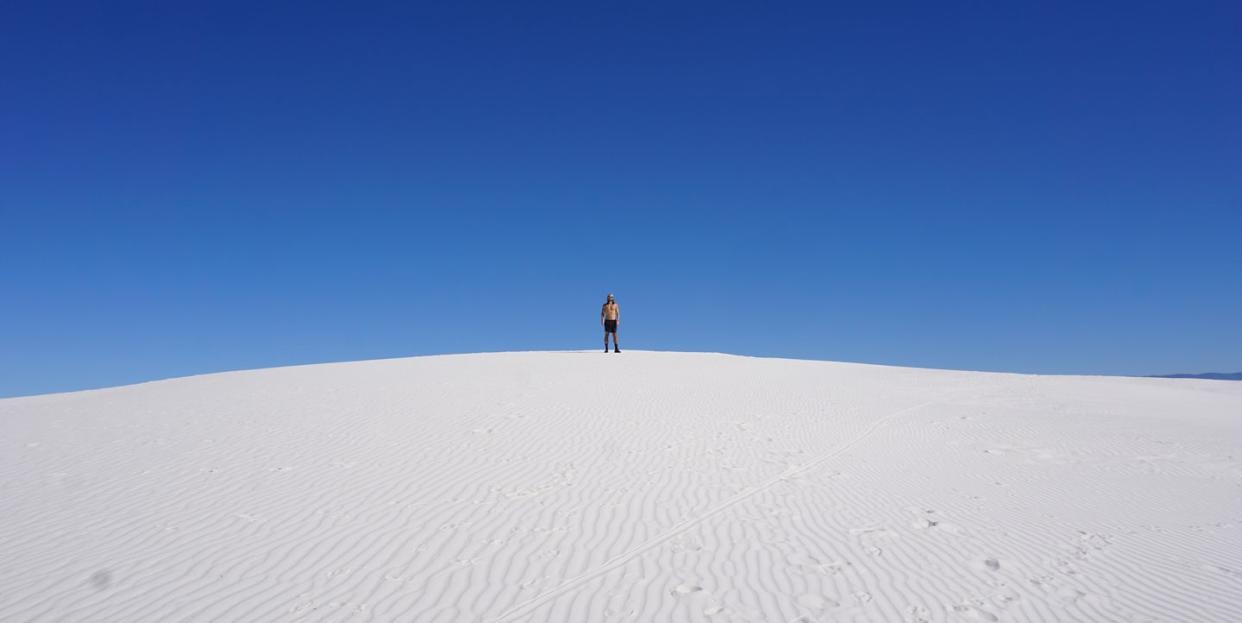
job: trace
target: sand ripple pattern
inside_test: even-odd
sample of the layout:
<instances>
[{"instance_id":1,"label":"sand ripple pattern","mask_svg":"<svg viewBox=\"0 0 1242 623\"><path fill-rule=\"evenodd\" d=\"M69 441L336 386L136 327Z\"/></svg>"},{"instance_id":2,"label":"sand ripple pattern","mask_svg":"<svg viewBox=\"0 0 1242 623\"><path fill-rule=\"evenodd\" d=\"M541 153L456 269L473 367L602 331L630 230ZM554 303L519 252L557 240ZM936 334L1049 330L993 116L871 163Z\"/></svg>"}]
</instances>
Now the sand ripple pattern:
<instances>
[{"instance_id":1,"label":"sand ripple pattern","mask_svg":"<svg viewBox=\"0 0 1242 623\"><path fill-rule=\"evenodd\" d=\"M1242 621L1242 383L1154 379L1020 376L697 354L631 351L617 356L591 352L517 353L416 358L225 373L102 390L0 401L0 620L13 621Z\"/></svg>"}]
</instances>

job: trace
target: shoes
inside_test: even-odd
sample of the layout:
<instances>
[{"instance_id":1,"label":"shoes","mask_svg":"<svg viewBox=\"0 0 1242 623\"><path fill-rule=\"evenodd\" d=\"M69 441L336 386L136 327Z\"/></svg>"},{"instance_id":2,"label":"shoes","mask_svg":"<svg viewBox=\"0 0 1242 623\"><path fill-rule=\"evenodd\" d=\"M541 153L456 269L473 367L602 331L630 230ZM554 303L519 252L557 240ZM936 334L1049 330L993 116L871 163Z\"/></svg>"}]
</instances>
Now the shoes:
<instances>
[{"instance_id":1,"label":"shoes","mask_svg":"<svg viewBox=\"0 0 1242 623\"><path fill-rule=\"evenodd\" d=\"M614 347L614 353L619 353L621 352L619 348L620 347Z\"/></svg>"}]
</instances>

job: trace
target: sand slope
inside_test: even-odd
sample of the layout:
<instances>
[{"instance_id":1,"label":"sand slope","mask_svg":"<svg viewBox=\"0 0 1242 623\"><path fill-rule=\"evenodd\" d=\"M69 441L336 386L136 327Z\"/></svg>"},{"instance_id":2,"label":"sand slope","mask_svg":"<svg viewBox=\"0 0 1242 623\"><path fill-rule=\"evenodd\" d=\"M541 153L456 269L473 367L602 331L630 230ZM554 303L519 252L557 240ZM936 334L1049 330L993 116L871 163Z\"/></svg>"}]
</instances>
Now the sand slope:
<instances>
[{"instance_id":1,"label":"sand slope","mask_svg":"<svg viewBox=\"0 0 1242 623\"><path fill-rule=\"evenodd\" d=\"M637 352L523 353L430 357L225 373L95 391L0 400L0 621L1242 621L1242 383L1185 380L1001 375L729 356Z\"/></svg>"}]
</instances>

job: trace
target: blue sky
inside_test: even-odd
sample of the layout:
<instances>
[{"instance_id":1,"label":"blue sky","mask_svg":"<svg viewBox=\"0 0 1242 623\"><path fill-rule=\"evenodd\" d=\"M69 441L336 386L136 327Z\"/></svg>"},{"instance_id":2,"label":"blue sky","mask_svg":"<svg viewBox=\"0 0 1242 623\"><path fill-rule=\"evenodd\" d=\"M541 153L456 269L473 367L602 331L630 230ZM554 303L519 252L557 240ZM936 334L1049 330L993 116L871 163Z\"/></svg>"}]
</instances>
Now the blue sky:
<instances>
[{"instance_id":1,"label":"blue sky","mask_svg":"<svg viewBox=\"0 0 1242 623\"><path fill-rule=\"evenodd\" d=\"M840 8L827 3L563 4L400 3L331 9L291 4L67 3L8 8L0 33L0 396L79 389L221 370L434 353L598 347L598 306L611 290L623 305L622 346L1026 372L1135 374L1242 369L1242 41L1238 3L914 4Z\"/></svg>"}]
</instances>

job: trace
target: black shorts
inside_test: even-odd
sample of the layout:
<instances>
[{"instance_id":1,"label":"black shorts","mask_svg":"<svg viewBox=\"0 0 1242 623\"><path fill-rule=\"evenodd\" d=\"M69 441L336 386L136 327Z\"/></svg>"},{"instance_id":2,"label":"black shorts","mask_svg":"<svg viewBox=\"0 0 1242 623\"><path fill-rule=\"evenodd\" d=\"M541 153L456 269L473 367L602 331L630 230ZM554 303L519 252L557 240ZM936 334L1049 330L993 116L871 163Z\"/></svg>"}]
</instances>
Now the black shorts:
<instances>
[{"instance_id":1,"label":"black shorts","mask_svg":"<svg viewBox=\"0 0 1242 623\"><path fill-rule=\"evenodd\" d=\"M617 320L609 319L604 319L604 326L605 332L610 333L615 333L617 330Z\"/></svg>"}]
</instances>

